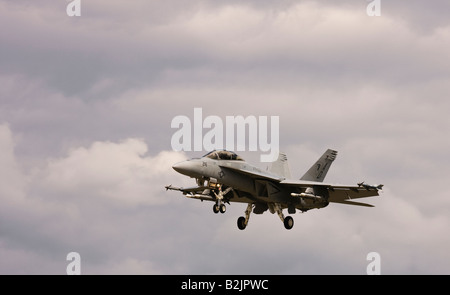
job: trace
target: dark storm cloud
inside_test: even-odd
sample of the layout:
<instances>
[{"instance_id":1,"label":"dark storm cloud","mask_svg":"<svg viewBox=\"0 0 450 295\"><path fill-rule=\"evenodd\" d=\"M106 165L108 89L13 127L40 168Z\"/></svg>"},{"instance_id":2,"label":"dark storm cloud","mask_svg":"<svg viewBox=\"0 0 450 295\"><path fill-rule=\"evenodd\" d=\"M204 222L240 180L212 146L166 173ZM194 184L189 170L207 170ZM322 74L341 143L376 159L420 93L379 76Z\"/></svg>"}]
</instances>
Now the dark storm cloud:
<instances>
[{"instance_id":1,"label":"dark storm cloud","mask_svg":"<svg viewBox=\"0 0 450 295\"><path fill-rule=\"evenodd\" d=\"M410 53L415 47L401 48L409 31L396 31L391 27L379 31L373 21L365 15L365 1L344 3L326 2L320 5L309 1L287 1L280 4L246 2L245 6L238 2L213 2L199 1L186 3L170 2L161 3L137 1L133 6L117 1L91 1L83 4L83 15L79 20L65 16L64 6L44 1L37 4L24 1L19 4L12 2L3 2L2 9L9 10L2 19L2 71L25 73L43 79L55 88L70 96L78 94L86 99L105 97L132 87L152 86L170 69L186 70L212 66L221 71L226 67L243 71L249 68L279 72L298 72L301 67L309 73L327 77L341 74L359 72L367 75L374 72L376 77L381 77L380 69L389 64L405 66L415 63ZM396 5L385 3L386 18L390 17L407 21L407 25L429 23L414 20L435 5L428 5L427 9L415 2L409 1L402 11L403 2ZM324 20L333 21L334 12L345 11L350 8L359 19L353 19L361 23L361 27L351 26L352 18L330 31ZM105 78L114 80L113 90L93 95L88 91ZM315 14L301 15L302 7L311 9ZM299 17L307 18L314 26L304 26ZM392 69L383 76L406 74ZM14 34L10 33L9 27L15 27ZM438 7L448 4L437 2Z\"/></svg>"}]
</instances>

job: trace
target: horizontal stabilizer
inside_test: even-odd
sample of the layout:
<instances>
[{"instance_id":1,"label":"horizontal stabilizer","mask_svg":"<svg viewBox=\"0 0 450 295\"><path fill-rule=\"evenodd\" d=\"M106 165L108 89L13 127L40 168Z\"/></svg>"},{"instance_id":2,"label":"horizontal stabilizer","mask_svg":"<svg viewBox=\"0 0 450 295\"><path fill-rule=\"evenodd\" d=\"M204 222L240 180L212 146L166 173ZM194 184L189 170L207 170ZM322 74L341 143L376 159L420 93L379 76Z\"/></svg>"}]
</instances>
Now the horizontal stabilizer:
<instances>
[{"instance_id":1,"label":"horizontal stabilizer","mask_svg":"<svg viewBox=\"0 0 450 295\"><path fill-rule=\"evenodd\" d=\"M333 202L336 203L349 205L353 205L367 207L375 207L375 206L368 204L359 202L349 201L340 201L338 202Z\"/></svg>"}]
</instances>

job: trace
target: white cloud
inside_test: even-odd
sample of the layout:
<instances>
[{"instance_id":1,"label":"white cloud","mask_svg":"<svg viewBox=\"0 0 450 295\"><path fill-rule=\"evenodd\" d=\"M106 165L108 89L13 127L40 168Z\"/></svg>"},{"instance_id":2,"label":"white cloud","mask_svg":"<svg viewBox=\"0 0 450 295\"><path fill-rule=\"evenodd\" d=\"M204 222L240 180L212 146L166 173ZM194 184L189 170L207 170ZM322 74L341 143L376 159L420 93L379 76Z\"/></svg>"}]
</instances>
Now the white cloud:
<instances>
[{"instance_id":1,"label":"white cloud","mask_svg":"<svg viewBox=\"0 0 450 295\"><path fill-rule=\"evenodd\" d=\"M64 157L57 159L49 159L48 164L43 167L31 167L29 175L22 172L15 157L13 135L7 125L0 125L0 174L1 178L0 197L2 204L0 211L2 229L0 237L0 254L2 261L1 273L64 273L65 255L74 248L82 253L85 260L86 273L108 272L113 273L129 270L134 273L157 273L151 267L151 262L137 261L134 257L125 258L131 253L135 243L130 244L124 254L124 262L118 262L122 254L111 248L110 243L117 246L122 237L131 234L134 240L137 236L136 230L155 230L154 225L146 226L146 222L153 222L160 214L158 210L165 204L169 205L173 199L164 194L164 184L170 184L176 178L182 185L185 181L170 168L172 164L185 159L183 154L170 151L163 151L152 157L147 155L147 146L142 139L128 139L119 143L107 142L96 142L87 148L78 147L72 150ZM101 260L116 254L116 258L102 267ZM143 212L157 212L154 217L142 215ZM39 268L31 266L37 261L41 264ZM132 219L127 215L131 212L136 212Z\"/></svg>"},{"instance_id":2,"label":"white cloud","mask_svg":"<svg viewBox=\"0 0 450 295\"><path fill-rule=\"evenodd\" d=\"M78 148L71 150L66 158L50 160L48 167L43 173L42 185L63 196L68 195L75 195L81 198L86 197L100 197L116 202L122 205L126 204L135 206L145 204L149 205L165 203L165 199L160 199L161 183L168 183L172 168L166 163L176 163L186 158L179 153L163 151L154 157L145 156L148 149L144 141L140 139L128 139L120 143L104 142L95 142L88 148Z\"/></svg>"}]
</instances>

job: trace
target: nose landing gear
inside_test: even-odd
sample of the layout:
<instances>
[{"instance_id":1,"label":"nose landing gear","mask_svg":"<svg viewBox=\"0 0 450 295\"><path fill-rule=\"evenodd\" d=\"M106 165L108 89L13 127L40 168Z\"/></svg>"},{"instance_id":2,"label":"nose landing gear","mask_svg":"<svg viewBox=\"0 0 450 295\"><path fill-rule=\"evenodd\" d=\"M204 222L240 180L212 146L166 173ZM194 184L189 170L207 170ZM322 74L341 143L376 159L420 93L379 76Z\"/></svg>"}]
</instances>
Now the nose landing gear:
<instances>
[{"instance_id":1,"label":"nose landing gear","mask_svg":"<svg viewBox=\"0 0 450 295\"><path fill-rule=\"evenodd\" d=\"M220 186L217 194L214 190L213 192L216 198L216 202L214 206L213 207L213 212L217 214L218 212L222 213L222 214L226 212L226 207L223 203L224 196L233 189L230 187L229 187L223 191L222 192L222 187Z\"/></svg>"},{"instance_id":2,"label":"nose landing gear","mask_svg":"<svg viewBox=\"0 0 450 295\"><path fill-rule=\"evenodd\" d=\"M222 214L226 212L226 206L222 203L216 203L213 207L213 212L217 214L218 212L222 213Z\"/></svg>"}]
</instances>

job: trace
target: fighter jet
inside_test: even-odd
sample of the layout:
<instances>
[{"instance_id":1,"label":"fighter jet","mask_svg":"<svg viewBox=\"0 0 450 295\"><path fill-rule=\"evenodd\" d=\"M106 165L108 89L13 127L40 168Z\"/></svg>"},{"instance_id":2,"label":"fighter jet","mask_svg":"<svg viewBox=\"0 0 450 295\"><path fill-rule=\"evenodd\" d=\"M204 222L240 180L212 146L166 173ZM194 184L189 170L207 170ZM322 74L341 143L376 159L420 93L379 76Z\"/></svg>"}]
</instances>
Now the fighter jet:
<instances>
[{"instance_id":1,"label":"fighter jet","mask_svg":"<svg viewBox=\"0 0 450 295\"><path fill-rule=\"evenodd\" d=\"M266 172L248 163L242 158L233 152L225 150L214 150L201 157L177 163L172 166L175 171L195 179L197 187L181 188L170 185L165 187L168 190L180 191L188 198L214 202L213 213L226 213L226 205L232 202L247 203L245 215L238 218L237 225L240 230L244 230L248 224L251 213L262 214L267 211L277 213L287 230L293 227L294 221L291 216L284 216L283 212L286 208L289 214L295 214L297 210L305 212L311 209L318 209L326 207L331 203L336 203L368 207L375 207L369 204L353 201L356 199L373 196L377 196L383 185L373 186L362 183L355 185L336 185L323 182L330 167L337 155L337 151L328 149L299 180L292 179L286 155L281 152L278 158Z\"/></svg>"}]
</instances>

